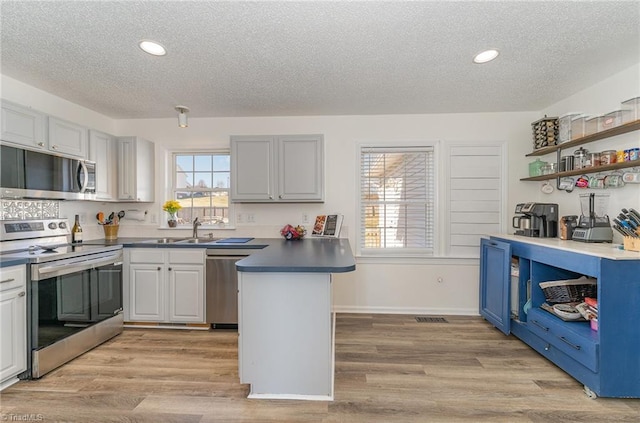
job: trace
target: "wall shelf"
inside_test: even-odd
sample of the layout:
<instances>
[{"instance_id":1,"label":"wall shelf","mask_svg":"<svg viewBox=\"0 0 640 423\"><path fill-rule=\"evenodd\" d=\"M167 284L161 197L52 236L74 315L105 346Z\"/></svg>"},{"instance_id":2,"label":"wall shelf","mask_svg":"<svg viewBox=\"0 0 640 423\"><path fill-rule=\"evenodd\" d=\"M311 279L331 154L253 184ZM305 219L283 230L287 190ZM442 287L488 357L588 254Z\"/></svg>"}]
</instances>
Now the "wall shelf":
<instances>
[{"instance_id":1,"label":"wall shelf","mask_svg":"<svg viewBox=\"0 0 640 423\"><path fill-rule=\"evenodd\" d=\"M623 134L634 131L640 130L640 120L636 120L626 124L579 138L556 145L544 147L527 154L526 157L541 156L555 152L558 150L569 148L585 144L610 137ZM528 177L521 180L530 180ZM532 179L536 181L540 179Z\"/></svg>"},{"instance_id":2,"label":"wall shelf","mask_svg":"<svg viewBox=\"0 0 640 423\"><path fill-rule=\"evenodd\" d=\"M586 168L582 169L578 169L550 174L531 177L521 178L520 181L542 181L565 177L602 172L634 167L640 167L640 159L638 160L621 162L612 164Z\"/></svg>"}]
</instances>

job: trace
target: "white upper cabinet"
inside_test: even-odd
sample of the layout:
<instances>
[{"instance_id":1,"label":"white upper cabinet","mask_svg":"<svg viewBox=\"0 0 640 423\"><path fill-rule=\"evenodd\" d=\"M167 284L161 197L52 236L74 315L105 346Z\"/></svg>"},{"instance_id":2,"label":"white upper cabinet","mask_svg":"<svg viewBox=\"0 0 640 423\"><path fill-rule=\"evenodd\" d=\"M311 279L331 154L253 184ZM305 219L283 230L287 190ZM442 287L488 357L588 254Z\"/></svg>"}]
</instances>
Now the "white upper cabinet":
<instances>
[{"instance_id":1,"label":"white upper cabinet","mask_svg":"<svg viewBox=\"0 0 640 423\"><path fill-rule=\"evenodd\" d=\"M284 135L282 136L232 136L231 142L232 202L324 202L324 148L322 135Z\"/></svg>"},{"instance_id":2,"label":"white upper cabinet","mask_svg":"<svg viewBox=\"0 0 640 423\"><path fill-rule=\"evenodd\" d=\"M40 149L75 157L86 159L88 151L88 129L80 125L40 113L30 108L8 102L3 100L1 118L1 140L21 145L33 149Z\"/></svg>"},{"instance_id":3,"label":"white upper cabinet","mask_svg":"<svg viewBox=\"0 0 640 423\"><path fill-rule=\"evenodd\" d=\"M148 202L154 202L155 180L155 147L152 142L138 137L121 137L117 139L118 149L117 155L118 177L118 200L123 201Z\"/></svg>"},{"instance_id":4,"label":"white upper cabinet","mask_svg":"<svg viewBox=\"0 0 640 423\"><path fill-rule=\"evenodd\" d=\"M116 199L117 195L117 174L116 155L117 147L115 137L99 131L93 130L89 130L89 160L96 162L96 175L95 179L96 189L96 200L107 201L112 201Z\"/></svg>"},{"instance_id":5,"label":"white upper cabinet","mask_svg":"<svg viewBox=\"0 0 640 423\"><path fill-rule=\"evenodd\" d=\"M87 158L88 144L88 128L53 117L48 117L48 146L49 150L59 153L75 156L81 158Z\"/></svg>"},{"instance_id":6,"label":"white upper cabinet","mask_svg":"<svg viewBox=\"0 0 640 423\"><path fill-rule=\"evenodd\" d=\"M33 148L47 149L46 115L31 109L2 100L1 108L1 140L10 142Z\"/></svg>"}]
</instances>

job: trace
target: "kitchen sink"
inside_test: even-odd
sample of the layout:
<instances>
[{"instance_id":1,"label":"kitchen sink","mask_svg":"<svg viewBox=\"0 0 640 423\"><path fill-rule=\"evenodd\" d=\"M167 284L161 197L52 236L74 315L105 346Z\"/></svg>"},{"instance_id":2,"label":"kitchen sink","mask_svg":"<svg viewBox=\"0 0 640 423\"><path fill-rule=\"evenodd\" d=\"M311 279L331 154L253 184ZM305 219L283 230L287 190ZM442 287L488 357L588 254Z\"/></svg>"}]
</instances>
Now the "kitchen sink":
<instances>
[{"instance_id":1,"label":"kitchen sink","mask_svg":"<svg viewBox=\"0 0 640 423\"><path fill-rule=\"evenodd\" d=\"M170 244L180 242L185 240L185 238L162 238L158 239L153 239L145 241L143 242L147 243L168 244Z\"/></svg>"},{"instance_id":2,"label":"kitchen sink","mask_svg":"<svg viewBox=\"0 0 640 423\"><path fill-rule=\"evenodd\" d=\"M201 243L210 243L215 242L221 238L199 237L201 238L191 238L183 239L176 242L183 244L182 243L196 244Z\"/></svg>"}]
</instances>

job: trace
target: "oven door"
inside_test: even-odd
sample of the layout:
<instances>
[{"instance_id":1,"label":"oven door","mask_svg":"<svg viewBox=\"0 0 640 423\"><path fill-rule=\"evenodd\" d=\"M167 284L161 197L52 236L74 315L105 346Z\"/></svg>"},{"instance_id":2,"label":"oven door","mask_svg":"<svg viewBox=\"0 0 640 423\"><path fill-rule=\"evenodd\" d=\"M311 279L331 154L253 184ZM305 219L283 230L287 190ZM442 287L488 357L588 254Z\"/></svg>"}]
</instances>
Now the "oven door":
<instances>
[{"instance_id":1,"label":"oven door","mask_svg":"<svg viewBox=\"0 0 640 423\"><path fill-rule=\"evenodd\" d=\"M45 373L79 355L122 331L122 251L118 251L95 255L94 259L80 258L32 265L31 298L31 320L33 363L32 377L40 377ZM102 324L107 327L106 336L104 330L98 328ZM71 352L70 357L65 354Z\"/></svg>"}]
</instances>

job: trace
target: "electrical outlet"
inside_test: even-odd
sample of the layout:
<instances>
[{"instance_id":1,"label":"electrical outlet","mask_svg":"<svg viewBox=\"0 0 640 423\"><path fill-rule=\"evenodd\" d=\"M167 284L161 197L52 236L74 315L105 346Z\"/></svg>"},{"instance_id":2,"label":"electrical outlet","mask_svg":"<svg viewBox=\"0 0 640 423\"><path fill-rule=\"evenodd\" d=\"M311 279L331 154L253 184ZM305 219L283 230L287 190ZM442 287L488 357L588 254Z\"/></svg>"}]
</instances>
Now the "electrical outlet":
<instances>
[{"instance_id":1,"label":"electrical outlet","mask_svg":"<svg viewBox=\"0 0 640 423\"><path fill-rule=\"evenodd\" d=\"M150 216L150 221L152 224L156 224L157 222L157 215L155 213L151 213Z\"/></svg>"},{"instance_id":2,"label":"electrical outlet","mask_svg":"<svg viewBox=\"0 0 640 423\"><path fill-rule=\"evenodd\" d=\"M302 216L302 223L304 224L308 224L309 222L309 217L307 213L303 213Z\"/></svg>"},{"instance_id":3,"label":"electrical outlet","mask_svg":"<svg viewBox=\"0 0 640 423\"><path fill-rule=\"evenodd\" d=\"M248 215L247 213L247 222L250 223L254 223L255 221L255 215L253 213L249 213Z\"/></svg>"},{"instance_id":4,"label":"electrical outlet","mask_svg":"<svg viewBox=\"0 0 640 423\"><path fill-rule=\"evenodd\" d=\"M81 224L84 224L86 221L86 214L84 213L80 213L79 216L79 220Z\"/></svg>"},{"instance_id":5,"label":"electrical outlet","mask_svg":"<svg viewBox=\"0 0 640 423\"><path fill-rule=\"evenodd\" d=\"M236 219L236 223L244 223L244 217L243 213L237 213Z\"/></svg>"}]
</instances>

